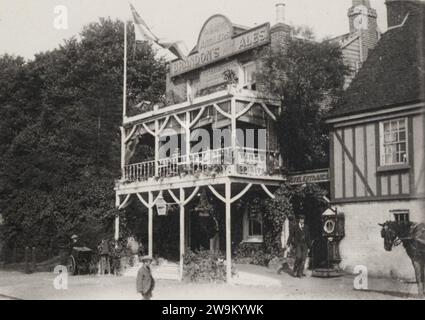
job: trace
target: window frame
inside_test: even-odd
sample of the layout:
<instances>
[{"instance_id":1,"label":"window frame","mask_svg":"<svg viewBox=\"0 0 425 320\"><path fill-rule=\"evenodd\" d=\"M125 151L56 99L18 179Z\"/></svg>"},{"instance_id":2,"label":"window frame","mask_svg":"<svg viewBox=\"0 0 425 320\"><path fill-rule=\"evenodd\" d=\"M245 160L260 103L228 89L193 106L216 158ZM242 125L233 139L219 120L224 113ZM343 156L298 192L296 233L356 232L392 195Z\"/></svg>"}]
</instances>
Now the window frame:
<instances>
[{"instance_id":1,"label":"window frame","mask_svg":"<svg viewBox=\"0 0 425 320\"><path fill-rule=\"evenodd\" d=\"M262 215L261 217L261 222L260 220L261 228L261 235L251 235L251 221L256 220L251 218L249 213L246 211L244 212L243 221L244 221L243 236L242 242L245 243L263 243L264 235L264 223Z\"/></svg>"},{"instance_id":2,"label":"window frame","mask_svg":"<svg viewBox=\"0 0 425 320\"><path fill-rule=\"evenodd\" d=\"M409 153L409 122L407 117L401 117L403 118L398 118L380 121L379 124L379 142L380 160L379 158L380 167L386 168L387 167L404 166L409 165L410 160ZM396 153L396 157L399 152L397 150L397 145L403 143L405 144L405 161L386 163L386 156L385 149L386 145L396 145L395 155ZM385 126L387 123L390 127L390 133L392 130L391 125L393 122L397 122L397 129L396 133L398 136L398 140L394 142L385 144ZM405 138L402 142L399 138L399 131L400 133L399 123L404 120L404 126ZM394 153L391 154L394 155Z\"/></svg>"},{"instance_id":3,"label":"window frame","mask_svg":"<svg viewBox=\"0 0 425 320\"><path fill-rule=\"evenodd\" d=\"M256 238L263 237L264 233L264 226L262 216L261 219L255 218L250 217L248 213L248 238ZM257 223L259 223L261 229L260 234L254 234L253 230L254 230L252 223ZM252 230L252 234L251 232Z\"/></svg>"},{"instance_id":4,"label":"window frame","mask_svg":"<svg viewBox=\"0 0 425 320\"><path fill-rule=\"evenodd\" d=\"M241 86L242 88L252 90L256 90L252 88L254 87L252 86L256 86L256 77L251 77L255 79L254 81L248 82L247 77L248 79L246 71L248 67L254 67L255 71L253 72L254 74L254 76L257 72L257 65L255 61L249 61L251 62L243 63L241 66L242 81Z\"/></svg>"},{"instance_id":5,"label":"window frame","mask_svg":"<svg viewBox=\"0 0 425 320\"><path fill-rule=\"evenodd\" d=\"M393 222L394 221L399 223L404 222L410 222L410 210L406 209L401 209L403 210L391 210L390 212L392 215ZM401 219L399 218L404 217Z\"/></svg>"}]
</instances>

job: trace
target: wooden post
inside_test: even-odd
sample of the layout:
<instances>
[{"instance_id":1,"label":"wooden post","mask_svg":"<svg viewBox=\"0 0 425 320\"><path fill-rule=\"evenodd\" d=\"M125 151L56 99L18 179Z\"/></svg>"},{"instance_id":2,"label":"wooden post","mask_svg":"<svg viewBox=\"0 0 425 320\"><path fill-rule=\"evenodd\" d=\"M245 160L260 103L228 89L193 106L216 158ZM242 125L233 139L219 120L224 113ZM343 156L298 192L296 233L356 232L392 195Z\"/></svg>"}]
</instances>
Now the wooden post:
<instances>
[{"instance_id":1,"label":"wooden post","mask_svg":"<svg viewBox=\"0 0 425 320\"><path fill-rule=\"evenodd\" d=\"M189 164L190 160L189 158L191 150L190 135L190 112L186 112L186 119L185 125L186 123L185 131L186 139L185 144L186 142L186 163Z\"/></svg>"},{"instance_id":2,"label":"wooden post","mask_svg":"<svg viewBox=\"0 0 425 320\"><path fill-rule=\"evenodd\" d=\"M118 213L115 217L115 233L114 238L116 242L117 243L119 239L119 215Z\"/></svg>"},{"instance_id":3,"label":"wooden post","mask_svg":"<svg viewBox=\"0 0 425 320\"><path fill-rule=\"evenodd\" d=\"M180 211L180 280L184 279L183 278L184 255L185 251L185 207L184 203L185 199L185 193L184 188L180 188L180 205L179 203Z\"/></svg>"},{"instance_id":4,"label":"wooden post","mask_svg":"<svg viewBox=\"0 0 425 320\"><path fill-rule=\"evenodd\" d=\"M231 258L232 254L231 249L231 184L230 182L226 182L225 187L225 197L226 213L225 211L226 219L226 277L227 283L231 283L232 273L231 274L232 267Z\"/></svg>"},{"instance_id":5,"label":"wooden post","mask_svg":"<svg viewBox=\"0 0 425 320\"><path fill-rule=\"evenodd\" d=\"M158 120L155 120L155 151L155 176L159 176L159 124Z\"/></svg>"},{"instance_id":6,"label":"wooden post","mask_svg":"<svg viewBox=\"0 0 425 320\"><path fill-rule=\"evenodd\" d=\"M236 102L235 98L232 98L231 101L231 143L233 154L233 169L236 173L237 163L237 158L238 154L237 145L237 136L236 107Z\"/></svg>"},{"instance_id":7,"label":"wooden post","mask_svg":"<svg viewBox=\"0 0 425 320\"><path fill-rule=\"evenodd\" d=\"M149 206L148 211L148 253L152 258L153 256L153 208L152 204L154 200L153 199L153 194L150 190L148 193L148 202Z\"/></svg>"},{"instance_id":8,"label":"wooden post","mask_svg":"<svg viewBox=\"0 0 425 320\"><path fill-rule=\"evenodd\" d=\"M122 175L123 179L124 177L125 172L124 172L126 161L125 157L126 149L125 138L126 138L125 134L125 130L124 127L120 127L121 133L121 165Z\"/></svg>"},{"instance_id":9,"label":"wooden post","mask_svg":"<svg viewBox=\"0 0 425 320\"><path fill-rule=\"evenodd\" d=\"M30 249L27 245L27 247L25 247L25 253L24 257L25 261L25 273L30 273L29 258L29 253Z\"/></svg>"},{"instance_id":10,"label":"wooden post","mask_svg":"<svg viewBox=\"0 0 425 320\"><path fill-rule=\"evenodd\" d=\"M124 120L126 119L127 107L127 87L126 89L127 81L127 23L128 22L124 21L124 54L123 63L124 61L123 70L123 119Z\"/></svg>"},{"instance_id":11,"label":"wooden post","mask_svg":"<svg viewBox=\"0 0 425 320\"><path fill-rule=\"evenodd\" d=\"M34 247L32 247L32 272L35 272L36 270L36 248Z\"/></svg>"}]
</instances>

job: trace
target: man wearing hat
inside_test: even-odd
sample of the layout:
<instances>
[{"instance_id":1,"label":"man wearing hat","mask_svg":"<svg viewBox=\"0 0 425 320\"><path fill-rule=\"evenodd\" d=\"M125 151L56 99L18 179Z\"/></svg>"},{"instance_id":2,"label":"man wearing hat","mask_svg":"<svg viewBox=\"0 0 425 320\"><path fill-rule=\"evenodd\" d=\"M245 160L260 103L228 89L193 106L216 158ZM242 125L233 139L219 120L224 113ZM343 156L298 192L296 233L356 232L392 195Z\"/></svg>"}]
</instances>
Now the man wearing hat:
<instances>
[{"instance_id":1,"label":"man wearing hat","mask_svg":"<svg viewBox=\"0 0 425 320\"><path fill-rule=\"evenodd\" d=\"M74 247L80 247L82 246L78 236L75 234L71 236L71 242L70 247L71 251Z\"/></svg>"},{"instance_id":2,"label":"man wearing hat","mask_svg":"<svg viewBox=\"0 0 425 320\"><path fill-rule=\"evenodd\" d=\"M141 293L143 300L150 300L152 297L152 293L154 288L155 282L152 276L151 270L150 267L152 261L152 257L148 256L143 256L141 260L143 264L139 270L138 271L136 283L137 288L137 292Z\"/></svg>"},{"instance_id":3,"label":"man wearing hat","mask_svg":"<svg viewBox=\"0 0 425 320\"><path fill-rule=\"evenodd\" d=\"M293 276L301 278L304 274L304 270L305 262L307 258L310 246L311 246L310 232L308 227L305 223L305 216L299 216L298 223L294 224L290 237L288 241L295 250L295 261L293 271Z\"/></svg>"}]
</instances>

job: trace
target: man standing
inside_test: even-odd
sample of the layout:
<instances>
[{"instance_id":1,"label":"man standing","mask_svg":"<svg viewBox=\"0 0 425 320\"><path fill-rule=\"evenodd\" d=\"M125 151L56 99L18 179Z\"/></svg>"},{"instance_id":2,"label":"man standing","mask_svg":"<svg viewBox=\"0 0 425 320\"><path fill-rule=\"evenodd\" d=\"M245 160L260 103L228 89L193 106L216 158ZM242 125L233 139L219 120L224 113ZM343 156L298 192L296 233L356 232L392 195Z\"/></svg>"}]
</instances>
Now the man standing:
<instances>
[{"instance_id":1,"label":"man standing","mask_svg":"<svg viewBox=\"0 0 425 320\"><path fill-rule=\"evenodd\" d=\"M152 297L152 293L154 288L155 282L152 276L151 270L150 267L152 260L153 259L149 256L144 256L141 260L143 264L141 268L138 271L136 283L137 291L138 292L142 295L144 301L145 300L150 300Z\"/></svg>"},{"instance_id":2,"label":"man standing","mask_svg":"<svg viewBox=\"0 0 425 320\"><path fill-rule=\"evenodd\" d=\"M105 239L104 238L99 246L100 260L100 275L104 275L106 270L109 276L110 274L111 276L110 263L110 251L109 242Z\"/></svg>"},{"instance_id":3,"label":"man standing","mask_svg":"<svg viewBox=\"0 0 425 320\"><path fill-rule=\"evenodd\" d=\"M305 217L300 215L298 223L294 225L291 234L289 242L295 250L295 261L293 271L293 275L300 278L304 276L304 268L305 264L311 244L310 234L309 229L307 225L305 225Z\"/></svg>"}]
</instances>

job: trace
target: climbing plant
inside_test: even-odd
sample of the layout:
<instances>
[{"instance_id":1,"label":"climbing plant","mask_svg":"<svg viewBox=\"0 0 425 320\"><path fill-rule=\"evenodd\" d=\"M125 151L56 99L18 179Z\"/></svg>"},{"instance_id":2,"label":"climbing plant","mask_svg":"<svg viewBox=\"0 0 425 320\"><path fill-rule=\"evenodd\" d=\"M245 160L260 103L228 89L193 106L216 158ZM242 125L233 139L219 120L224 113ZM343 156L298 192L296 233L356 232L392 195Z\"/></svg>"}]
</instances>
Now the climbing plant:
<instances>
[{"instance_id":1,"label":"climbing plant","mask_svg":"<svg viewBox=\"0 0 425 320\"><path fill-rule=\"evenodd\" d=\"M265 232L264 235L264 244L267 251L272 252L278 252L281 248L281 234L284 222L290 216L294 215L293 205L292 205L291 201L293 194L292 188L284 184L282 184L280 188L275 192L275 199L268 199L264 201L264 211L263 220Z\"/></svg>"}]
</instances>

